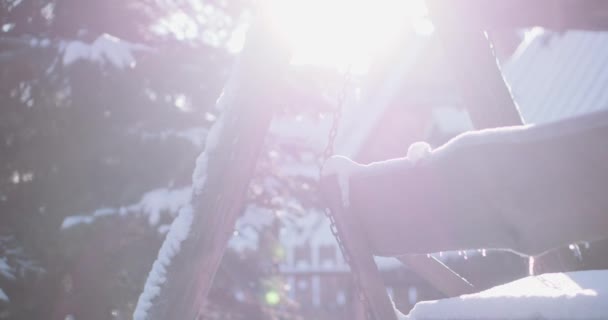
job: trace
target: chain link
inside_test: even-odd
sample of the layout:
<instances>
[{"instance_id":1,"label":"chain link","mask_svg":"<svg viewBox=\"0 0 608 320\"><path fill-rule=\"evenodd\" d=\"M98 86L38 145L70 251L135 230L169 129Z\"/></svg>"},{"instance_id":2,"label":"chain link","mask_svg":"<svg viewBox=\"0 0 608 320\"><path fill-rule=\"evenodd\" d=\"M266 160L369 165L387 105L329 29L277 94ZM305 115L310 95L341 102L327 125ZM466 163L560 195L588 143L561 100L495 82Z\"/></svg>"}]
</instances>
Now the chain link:
<instances>
[{"instance_id":1,"label":"chain link","mask_svg":"<svg viewBox=\"0 0 608 320\"><path fill-rule=\"evenodd\" d=\"M339 93L338 93L336 105L332 111L332 123L328 135L328 141L326 146L324 150L321 155L321 158L318 164L319 177L321 177L323 165L334 153L335 141L337 137L339 126L342 116L343 110L348 98L348 92L351 81L352 74L351 73L350 67L344 72L343 85Z\"/></svg>"},{"instance_id":2,"label":"chain link","mask_svg":"<svg viewBox=\"0 0 608 320\"><path fill-rule=\"evenodd\" d=\"M325 163L334 153L335 143L343 111L348 98L348 91L350 87L352 78L351 67L349 66L344 74L343 86L338 94L336 105L332 111L332 123L328 135L328 141L326 146L321 155L318 165L319 177L322 177L322 170ZM370 308L369 301L361 284L360 273L356 265L348 248L344 243L339 233L334 216L329 208L325 208L324 213L330 221L330 230L336 241L347 265L350 267L356 289L358 293L359 300L363 303L365 310L367 320L373 319Z\"/></svg>"}]
</instances>

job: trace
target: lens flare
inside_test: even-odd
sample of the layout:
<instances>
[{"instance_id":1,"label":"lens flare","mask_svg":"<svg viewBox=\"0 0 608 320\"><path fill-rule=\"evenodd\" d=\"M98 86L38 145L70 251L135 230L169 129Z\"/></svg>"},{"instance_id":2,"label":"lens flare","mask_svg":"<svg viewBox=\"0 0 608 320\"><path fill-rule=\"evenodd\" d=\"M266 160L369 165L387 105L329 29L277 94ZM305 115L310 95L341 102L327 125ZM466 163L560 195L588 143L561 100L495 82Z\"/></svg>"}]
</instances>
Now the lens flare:
<instances>
[{"instance_id":1,"label":"lens flare","mask_svg":"<svg viewBox=\"0 0 608 320\"><path fill-rule=\"evenodd\" d=\"M276 0L270 6L272 12L270 16L275 20L275 24L284 37L294 49L294 55L293 64L310 64L343 68L350 65L355 71L364 71L374 57L379 53L387 50L398 41L407 26L412 25L416 28L420 27L425 32L432 31L428 19L424 20L427 14L426 7L423 1L419 0Z\"/></svg>"}]
</instances>

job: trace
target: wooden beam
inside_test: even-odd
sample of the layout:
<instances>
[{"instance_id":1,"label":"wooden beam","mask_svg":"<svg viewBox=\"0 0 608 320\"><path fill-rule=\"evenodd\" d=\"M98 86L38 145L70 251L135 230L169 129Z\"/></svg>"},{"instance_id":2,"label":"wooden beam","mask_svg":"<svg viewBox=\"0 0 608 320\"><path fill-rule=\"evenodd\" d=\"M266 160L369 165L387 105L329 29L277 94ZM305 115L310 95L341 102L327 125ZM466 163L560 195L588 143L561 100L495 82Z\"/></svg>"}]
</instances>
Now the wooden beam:
<instances>
[{"instance_id":1,"label":"wooden beam","mask_svg":"<svg viewBox=\"0 0 608 320\"><path fill-rule=\"evenodd\" d=\"M451 75L452 79L458 90L464 106L467 110L476 129L489 128L522 124L523 122L504 78L501 73L500 66L485 32L479 24L483 25L479 20L497 14L497 8L507 10L501 13L505 16L510 16L510 12L516 8L523 9L526 3L529 10L531 1L514 0L502 1L458 0L458 4L439 0L427 1L431 18L436 26L436 33L442 40L448 67L447 74ZM536 4L563 0L540 0Z\"/></svg>"},{"instance_id":2,"label":"wooden beam","mask_svg":"<svg viewBox=\"0 0 608 320\"><path fill-rule=\"evenodd\" d=\"M165 320L170 319L199 319L200 313L212 284L213 279L245 202L245 196L267 131L273 114L279 105L277 100L281 79L288 64L289 54L281 47L268 26L259 21L251 29L237 65L223 93L223 106L222 125L217 145L212 150L208 150L207 178L204 187L200 190L193 190L193 208L194 216L189 235L181 244L181 249L168 267L165 279L152 303L145 319Z\"/></svg>"},{"instance_id":3,"label":"wooden beam","mask_svg":"<svg viewBox=\"0 0 608 320\"><path fill-rule=\"evenodd\" d=\"M326 201L336 222L336 227L340 237L349 254L344 258L349 260L349 264L353 269L351 271L362 292L358 293L363 295L363 302L367 303L366 307L373 317L373 319L392 320L397 320L397 314L378 269L375 263L373 253L363 227L343 205L341 196L342 192L336 174L322 179L321 188Z\"/></svg>"},{"instance_id":4,"label":"wooden beam","mask_svg":"<svg viewBox=\"0 0 608 320\"><path fill-rule=\"evenodd\" d=\"M508 86L501 72L499 64L488 39L483 31L461 32L455 32L439 26L436 31L441 38L445 51L448 69L446 75L451 76L461 98L464 106L467 110L476 129L492 128L506 126L521 125L523 122Z\"/></svg>"},{"instance_id":5,"label":"wooden beam","mask_svg":"<svg viewBox=\"0 0 608 320\"><path fill-rule=\"evenodd\" d=\"M476 0L461 0L457 1L435 0L428 0L427 4L431 8L435 22L441 24L451 30L475 30L514 29L538 26L555 30L577 29L586 30L608 30L608 2L603 0L502 0L498 1Z\"/></svg>"}]
</instances>

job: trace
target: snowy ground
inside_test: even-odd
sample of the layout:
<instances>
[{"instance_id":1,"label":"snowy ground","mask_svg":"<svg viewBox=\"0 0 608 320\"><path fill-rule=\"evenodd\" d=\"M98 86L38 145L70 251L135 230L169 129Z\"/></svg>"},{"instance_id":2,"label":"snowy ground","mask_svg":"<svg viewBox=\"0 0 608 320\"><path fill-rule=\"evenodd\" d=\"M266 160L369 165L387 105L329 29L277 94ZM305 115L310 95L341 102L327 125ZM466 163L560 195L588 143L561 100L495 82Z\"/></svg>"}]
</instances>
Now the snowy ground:
<instances>
[{"instance_id":1,"label":"snowy ground","mask_svg":"<svg viewBox=\"0 0 608 320\"><path fill-rule=\"evenodd\" d=\"M416 305L409 315L401 318L406 320L491 319L510 319L514 320L533 319L608 319L608 270L582 271L577 272L548 274L528 277L478 293L442 300L421 302Z\"/></svg>"}]
</instances>

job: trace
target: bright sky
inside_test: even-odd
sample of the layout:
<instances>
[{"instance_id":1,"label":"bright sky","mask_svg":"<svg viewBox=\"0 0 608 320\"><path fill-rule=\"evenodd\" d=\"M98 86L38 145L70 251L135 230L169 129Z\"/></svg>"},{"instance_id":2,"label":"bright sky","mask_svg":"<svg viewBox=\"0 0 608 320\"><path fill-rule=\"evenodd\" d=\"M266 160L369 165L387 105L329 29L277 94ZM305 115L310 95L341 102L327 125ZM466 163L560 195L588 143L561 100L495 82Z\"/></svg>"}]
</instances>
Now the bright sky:
<instances>
[{"instance_id":1,"label":"bright sky","mask_svg":"<svg viewBox=\"0 0 608 320\"><path fill-rule=\"evenodd\" d=\"M312 64L344 68L351 64L355 72L364 72L375 55L388 48L397 41L407 24L417 22L421 28L426 14L426 8L423 1L419 0L283 0L277 2L275 14L279 25L284 27L284 31L291 40L295 49L294 64ZM420 31L432 32L428 29Z\"/></svg>"},{"instance_id":2,"label":"bright sky","mask_svg":"<svg viewBox=\"0 0 608 320\"><path fill-rule=\"evenodd\" d=\"M427 17L427 11L424 0L263 0L270 11L271 18L294 48L294 64L302 64L317 65L342 69L349 67L353 73L365 73L374 58L392 48L411 25L418 34L429 34L433 32L433 26ZM208 43L214 45L222 45L225 34L221 27L229 24L231 18L221 15L213 6L201 4L191 17L180 10L164 18L152 28L160 34L173 34L180 40L190 40L202 37ZM228 38L227 46L229 51L237 53L242 48L247 32L249 19L242 19ZM204 30L198 27L198 23L205 24Z\"/></svg>"},{"instance_id":3,"label":"bright sky","mask_svg":"<svg viewBox=\"0 0 608 320\"><path fill-rule=\"evenodd\" d=\"M387 50L398 41L406 27L411 24L418 33L429 34L433 32L433 27L427 17L427 10L423 0L275 0L271 6L273 11L271 15L294 47L294 64L311 64L338 68L343 69L350 66L353 72L364 73L376 55Z\"/></svg>"}]
</instances>

